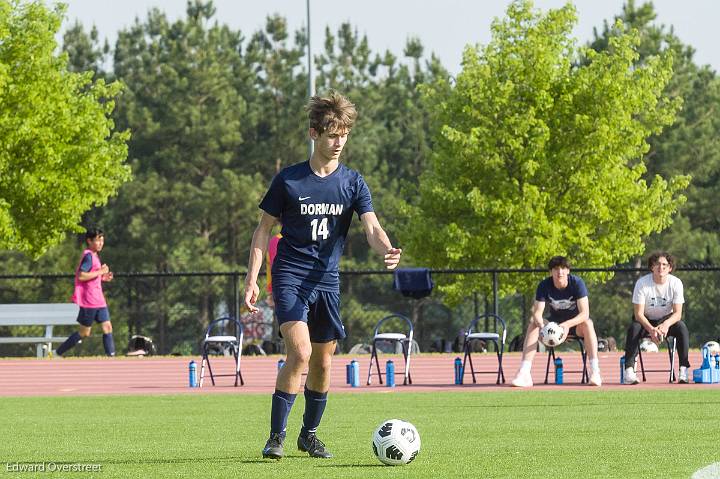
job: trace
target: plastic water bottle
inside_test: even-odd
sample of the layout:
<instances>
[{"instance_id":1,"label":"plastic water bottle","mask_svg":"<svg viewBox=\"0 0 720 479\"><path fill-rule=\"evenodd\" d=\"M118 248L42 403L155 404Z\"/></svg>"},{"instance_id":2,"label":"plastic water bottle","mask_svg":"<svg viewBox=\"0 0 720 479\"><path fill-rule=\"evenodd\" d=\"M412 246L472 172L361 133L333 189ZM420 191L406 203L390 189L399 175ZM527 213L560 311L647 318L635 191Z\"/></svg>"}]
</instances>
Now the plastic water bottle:
<instances>
[{"instance_id":1,"label":"plastic water bottle","mask_svg":"<svg viewBox=\"0 0 720 479\"><path fill-rule=\"evenodd\" d=\"M462 361L460 357L456 357L454 361L454 384L459 385L463 383L463 370Z\"/></svg>"},{"instance_id":2,"label":"plastic water bottle","mask_svg":"<svg viewBox=\"0 0 720 479\"><path fill-rule=\"evenodd\" d=\"M700 369L709 369L711 368L710 361L710 353L708 348L707 347L703 347L702 349L703 361Z\"/></svg>"},{"instance_id":3,"label":"plastic water bottle","mask_svg":"<svg viewBox=\"0 0 720 479\"><path fill-rule=\"evenodd\" d=\"M620 359L620 384L624 384L625 382L625 358L623 354Z\"/></svg>"},{"instance_id":4,"label":"plastic water bottle","mask_svg":"<svg viewBox=\"0 0 720 479\"><path fill-rule=\"evenodd\" d=\"M561 358L557 357L554 362L555 366L555 384L563 384L563 363Z\"/></svg>"},{"instance_id":5,"label":"plastic water bottle","mask_svg":"<svg viewBox=\"0 0 720 479\"><path fill-rule=\"evenodd\" d=\"M353 359L350 364L350 383L351 387L359 387L360 383L359 376L359 363Z\"/></svg>"},{"instance_id":6,"label":"plastic water bottle","mask_svg":"<svg viewBox=\"0 0 720 479\"><path fill-rule=\"evenodd\" d=\"M346 384L351 385L352 379L352 363L348 363L346 366Z\"/></svg>"},{"instance_id":7,"label":"plastic water bottle","mask_svg":"<svg viewBox=\"0 0 720 479\"><path fill-rule=\"evenodd\" d=\"M189 387L193 388L198 387L197 376L197 368L195 360L191 360L189 364Z\"/></svg>"},{"instance_id":8,"label":"plastic water bottle","mask_svg":"<svg viewBox=\"0 0 720 479\"><path fill-rule=\"evenodd\" d=\"M386 383L387 387L395 387L395 369L394 364L392 360L388 360L386 363Z\"/></svg>"},{"instance_id":9,"label":"plastic water bottle","mask_svg":"<svg viewBox=\"0 0 720 479\"><path fill-rule=\"evenodd\" d=\"M720 354L716 354L715 357L715 367L716 369L720 369Z\"/></svg>"},{"instance_id":10,"label":"plastic water bottle","mask_svg":"<svg viewBox=\"0 0 720 479\"><path fill-rule=\"evenodd\" d=\"M279 358L277 365L278 371L283 368L285 364L285 360L281 358L280 360Z\"/></svg>"}]
</instances>

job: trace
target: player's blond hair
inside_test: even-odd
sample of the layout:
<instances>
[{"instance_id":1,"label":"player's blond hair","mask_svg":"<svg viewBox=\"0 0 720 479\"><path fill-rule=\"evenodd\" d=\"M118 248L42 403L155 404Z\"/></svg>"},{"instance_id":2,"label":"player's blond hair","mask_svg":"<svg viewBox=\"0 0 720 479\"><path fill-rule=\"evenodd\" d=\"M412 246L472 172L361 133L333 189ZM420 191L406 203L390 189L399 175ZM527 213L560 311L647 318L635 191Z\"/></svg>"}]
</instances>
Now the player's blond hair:
<instances>
[{"instance_id":1,"label":"player's blond hair","mask_svg":"<svg viewBox=\"0 0 720 479\"><path fill-rule=\"evenodd\" d=\"M307 107L309 119L309 126L315 130L319 135L326 131L335 132L343 131L348 133L352 127L357 117L357 112L354 104L349 101L346 97L334 91L330 91L326 96L313 96L310 100Z\"/></svg>"}]
</instances>

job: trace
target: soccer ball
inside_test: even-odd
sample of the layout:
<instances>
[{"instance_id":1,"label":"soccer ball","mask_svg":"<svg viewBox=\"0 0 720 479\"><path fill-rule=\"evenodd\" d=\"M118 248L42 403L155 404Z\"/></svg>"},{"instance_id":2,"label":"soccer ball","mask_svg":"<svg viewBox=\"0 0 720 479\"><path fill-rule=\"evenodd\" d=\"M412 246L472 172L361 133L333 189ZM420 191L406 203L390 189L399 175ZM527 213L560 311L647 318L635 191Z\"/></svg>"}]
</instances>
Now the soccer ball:
<instances>
[{"instance_id":1,"label":"soccer ball","mask_svg":"<svg viewBox=\"0 0 720 479\"><path fill-rule=\"evenodd\" d=\"M541 342L547 347L555 347L563 343L566 338L565 335L565 330L561 326L554 322L548 322L540 331L539 337Z\"/></svg>"},{"instance_id":2,"label":"soccer ball","mask_svg":"<svg viewBox=\"0 0 720 479\"><path fill-rule=\"evenodd\" d=\"M716 356L714 355L720 354L720 345L718 342L714 341L707 341L703 346L703 348L707 348L708 349L711 356Z\"/></svg>"},{"instance_id":3,"label":"soccer ball","mask_svg":"<svg viewBox=\"0 0 720 479\"><path fill-rule=\"evenodd\" d=\"M421 443L419 434L416 428L408 422L397 419L390 419L385 421L377 427L373 435L372 441L372 445L375 456L383 463L387 465L403 465L408 464L413 461L419 452Z\"/></svg>"}]
</instances>

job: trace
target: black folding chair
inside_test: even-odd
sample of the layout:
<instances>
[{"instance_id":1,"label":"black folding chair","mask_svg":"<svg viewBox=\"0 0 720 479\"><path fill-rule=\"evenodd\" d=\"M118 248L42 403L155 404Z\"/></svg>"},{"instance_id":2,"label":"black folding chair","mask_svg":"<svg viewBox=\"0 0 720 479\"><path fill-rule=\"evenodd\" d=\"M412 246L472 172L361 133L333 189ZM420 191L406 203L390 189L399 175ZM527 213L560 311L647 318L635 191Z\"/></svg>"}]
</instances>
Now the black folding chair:
<instances>
[{"instance_id":1,"label":"black folding chair","mask_svg":"<svg viewBox=\"0 0 720 479\"><path fill-rule=\"evenodd\" d=\"M403 357L405 361L403 385L412 384L410 372L410 357L412 346L414 329L411 321L405 316L398 314L392 314L380 320L376 325L373 335L370 363L366 385L371 385L373 358L375 362L380 385L383 383L382 378L377 351L377 342L387 342L401 345ZM381 332L382 324L394 319L398 319L405 322L407 326L407 332Z\"/></svg>"},{"instance_id":2,"label":"black folding chair","mask_svg":"<svg viewBox=\"0 0 720 479\"><path fill-rule=\"evenodd\" d=\"M563 374L582 373L581 380L581 384L589 383L589 374L587 370L587 353L584 347L584 341L582 337L577 336L572 328L564 343L571 341L577 342L581 353L582 363L582 370L568 370L563 367ZM550 366L554 361L556 357L555 354L555 348L549 347L547 350L547 363L544 384L548 384L548 381Z\"/></svg>"},{"instance_id":3,"label":"black folding chair","mask_svg":"<svg viewBox=\"0 0 720 479\"><path fill-rule=\"evenodd\" d=\"M506 323L499 315L488 313L476 317L470 324L466 330L464 337L463 348L464 353L463 364L463 371L461 377L461 384L463 384L466 365L469 360L473 383L476 383L476 374L497 374L496 384L505 383L504 373L502 363L503 355L506 339ZM498 362L498 369L491 371L475 371L471 354L473 344L478 341L486 343L493 342ZM489 320L492 319L493 325L493 331L477 331L479 322L486 323L483 329L489 329Z\"/></svg>"},{"instance_id":4,"label":"black folding chair","mask_svg":"<svg viewBox=\"0 0 720 479\"><path fill-rule=\"evenodd\" d=\"M674 365L677 341L675 337L666 335L665 340L668 350L670 365L669 369L645 369L644 366L642 353L642 349L638 347L638 355L640 366L640 370L642 374L642 381L646 383L646 372L669 372L669 383L675 382L676 378L674 369ZM642 339L650 337L649 333L645 330L640 338L642 343Z\"/></svg>"},{"instance_id":5,"label":"black folding chair","mask_svg":"<svg viewBox=\"0 0 720 479\"><path fill-rule=\"evenodd\" d=\"M239 381L241 385L245 385L241 372L240 367L243 338L243 328L241 322L232 317L226 316L211 321L206 330L202 345L202 361L199 386L203 386L205 366L207 364L213 387L215 383L214 377L229 376L235 377L235 381L234 386L238 386ZM210 353L226 353L231 352L235 360L235 370L233 374L213 374L209 358Z\"/></svg>"}]
</instances>

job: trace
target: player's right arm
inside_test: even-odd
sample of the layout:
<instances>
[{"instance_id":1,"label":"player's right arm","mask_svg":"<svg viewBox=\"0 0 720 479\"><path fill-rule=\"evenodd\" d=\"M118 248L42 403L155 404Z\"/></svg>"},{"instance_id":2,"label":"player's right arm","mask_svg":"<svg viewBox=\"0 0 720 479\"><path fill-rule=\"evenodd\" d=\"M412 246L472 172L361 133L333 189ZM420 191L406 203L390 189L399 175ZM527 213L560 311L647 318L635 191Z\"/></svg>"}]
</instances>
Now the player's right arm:
<instances>
[{"instance_id":1,"label":"player's right arm","mask_svg":"<svg viewBox=\"0 0 720 479\"><path fill-rule=\"evenodd\" d=\"M634 310L634 314L635 320L641 324L643 328L647 331L652 341L659 342L658 331L657 327L654 327L646 317L644 314L645 304L640 304L634 303L633 306Z\"/></svg>"},{"instance_id":2,"label":"player's right arm","mask_svg":"<svg viewBox=\"0 0 720 479\"><path fill-rule=\"evenodd\" d=\"M545 302L536 300L533 304L530 320L539 328L544 327L543 314L545 306Z\"/></svg>"},{"instance_id":3,"label":"player's right arm","mask_svg":"<svg viewBox=\"0 0 720 479\"><path fill-rule=\"evenodd\" d=\"M251 245L248 266L248 270L245 282L245 289L244 296L245 306L252 312L256 312L259 310L253 305L256 303L259 293L259 288L257 284L257 279L265 254L272 229L280 221L276 218L263 211L260 221L254 232Z\"/></svg>"},{"instance_id":4,"label":"player's right arm","mask_svg":"<svg viewBox=\"0 0 720 479\"><path fill-rule=\"evenodd\" d=\"M645 292L643 288L640 280L638 280L635 285L632 298L634 315L635 321L639 322L641 325L647 332L654 341L657 339L657 331L647 318L644 313L646 302Z\"/></svg>"}]
</instances>

